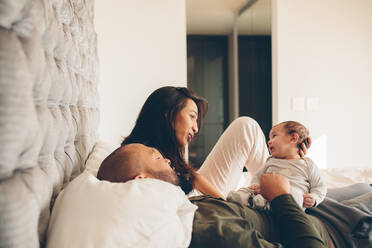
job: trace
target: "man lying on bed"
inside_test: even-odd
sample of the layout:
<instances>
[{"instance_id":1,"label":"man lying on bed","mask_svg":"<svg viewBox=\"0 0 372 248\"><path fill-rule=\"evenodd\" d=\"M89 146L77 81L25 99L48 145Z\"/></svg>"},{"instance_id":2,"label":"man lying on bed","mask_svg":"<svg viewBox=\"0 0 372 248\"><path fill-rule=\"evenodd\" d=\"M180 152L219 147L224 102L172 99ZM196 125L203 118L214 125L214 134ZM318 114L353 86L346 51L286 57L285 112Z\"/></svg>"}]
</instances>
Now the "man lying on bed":
<instances>
[{"instance_id":1,"label":"man lying on bed","mask_svg":"<svg viewBox=\"0 0 372 248\"><path fill-rule=\"evenodd\" d=\"M193 197L189 199L198 207L194 219L191 247L311 247L334 247L327 229L330 225L324 225L321 220L327 219L322 216L322 211L315 212L316 217L305 214L298 206L289 192L289 184L287 179L277 174L264 174L261 178L261 194L271 202L272 208L270 212L251 209L234 202L230 202L207 196ZM117 149L104 160L98 172L98 179L113 182L123 182L145 178L156 178L177 185L178 181L176 174L169 166L170 161L162 156L156 149L139 144L131 144ZM369 218L361 223L356 223L362 226L356 234L359 234L358 240L362 239L363 245L371 244L368 236L371 230L371 216L365 215ZM352 243L340 241L340 237L335 236L335 230L331 230L332 238L339 247L353 247L362 244L359 240ZM350 232L342 235L356 237ZM338 219L331 216L329 219ZM360 232L361 228L365 232Z\"/></svg>"}]
</instances>

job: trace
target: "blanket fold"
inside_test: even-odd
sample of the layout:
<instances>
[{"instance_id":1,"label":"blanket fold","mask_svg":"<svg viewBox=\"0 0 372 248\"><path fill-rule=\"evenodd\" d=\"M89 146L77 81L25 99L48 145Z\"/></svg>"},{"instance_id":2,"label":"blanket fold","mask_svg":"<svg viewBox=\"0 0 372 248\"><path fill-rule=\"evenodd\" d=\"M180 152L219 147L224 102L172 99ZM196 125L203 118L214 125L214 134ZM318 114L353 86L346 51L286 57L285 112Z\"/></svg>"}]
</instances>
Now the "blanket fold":
<instances>
[{"instance_id":1,"label":"blanket fold","mask_svg":"<svg viewBox=\"0 0 372 248\"><path fill-rule=\"evenodd\" d=\"M327 196L322 203L318 207L307 209L306 212L321 219L327 227L328 230L337 248L338 247L372 247L372 192L368 192L351 199L340 201Z\"/></svg>"}]
</instances>

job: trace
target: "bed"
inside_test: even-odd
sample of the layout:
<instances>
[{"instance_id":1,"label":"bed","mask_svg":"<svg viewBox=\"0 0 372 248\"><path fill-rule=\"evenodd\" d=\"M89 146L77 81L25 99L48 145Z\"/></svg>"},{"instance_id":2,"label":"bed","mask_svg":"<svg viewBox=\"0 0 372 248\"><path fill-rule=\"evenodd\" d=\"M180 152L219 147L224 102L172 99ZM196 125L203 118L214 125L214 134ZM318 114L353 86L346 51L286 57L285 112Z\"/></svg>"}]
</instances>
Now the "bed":
<instances>
[{"instance_id":1,"label":"bed","mask_svg":"<svg viewBox=\"0 0 372 248\"><path fill-rule=\"evenodd\" d=\"M1 0L0 6L0 140L2 148L0 154L0 247L115 247L121 242L126 242L127 247L168 247L163 244L175 244L170 247L187 247L190 242L193 215L196 210L179 188L154 180L147 180L144 185L134 183L117 186L98 181L95 176L100 163L114 148L100 142L97 134L99 115L97 37L94 27L94 0L25 0L21 1ZM328 185L334 187L359 182L372 183L372 169L333 170L324 171ZM94 216L107 211L113 198L122 207L114 210L104 223ZM143 212L142 206L147 206L151 204L152 210L149 215L143 214L141 218L133 218L133 212L138 213ZM167 191L165 203L155 201L163 190ZM75 228L84 223L91 223L84 226L85 230L84 235L75 232ZM151 195L139 203L138 196ZM75 220L68 225L63 223L66 219ZM115 187L114 194L106 194ZM99 204L91 205L98 200ZM55 243L55 239L63 241Z\"/></svg>"}]
</instances>

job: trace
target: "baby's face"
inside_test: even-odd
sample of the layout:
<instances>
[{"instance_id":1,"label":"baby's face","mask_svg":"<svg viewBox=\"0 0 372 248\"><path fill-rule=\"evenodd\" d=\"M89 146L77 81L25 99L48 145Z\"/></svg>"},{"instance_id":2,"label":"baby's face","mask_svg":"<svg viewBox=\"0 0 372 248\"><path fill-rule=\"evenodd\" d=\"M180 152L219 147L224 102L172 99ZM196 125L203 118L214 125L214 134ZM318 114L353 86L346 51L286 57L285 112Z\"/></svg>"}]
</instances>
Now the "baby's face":
<instances>
[{"instance_id":1,"label":"baby's face","mask_svg":"<svg viewBox=\"0 0 372 248\"><path fill-rule=\"evenodd\" d=\"M293 151L293 147L296 145L291 142L292 137L285 130L282 125L277 125L272 128L270 132L270 140L268 141L268 145L270 152L273 157L281 158L285 159L288 155L292 155Z\"/></svg>"}]
</instances>

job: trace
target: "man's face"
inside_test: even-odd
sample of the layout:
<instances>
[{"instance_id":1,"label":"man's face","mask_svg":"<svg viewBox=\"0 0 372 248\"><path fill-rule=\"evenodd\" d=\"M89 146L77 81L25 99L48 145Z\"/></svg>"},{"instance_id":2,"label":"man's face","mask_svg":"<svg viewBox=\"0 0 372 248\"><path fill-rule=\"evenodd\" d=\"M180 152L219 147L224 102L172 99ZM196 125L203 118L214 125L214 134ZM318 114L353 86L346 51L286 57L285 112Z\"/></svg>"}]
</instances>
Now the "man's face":
<instances>
[{"instance_id":1,"label":"man's face","mask_svg":"<svg viewBox=\"0 0 372 248\"><path fill-rule=\"evenodd\" d=\"M175 172L170 166L171 163L169 159L164 158L162 154L156 149L152 147L143 146L145 147L142 152L141 154L142 158L142 160L146 165L147 170L149 174L150 174L155 178L171 183L175 185L179 185L179 181L177 176Z\"/></svg>"}]
</instances>

